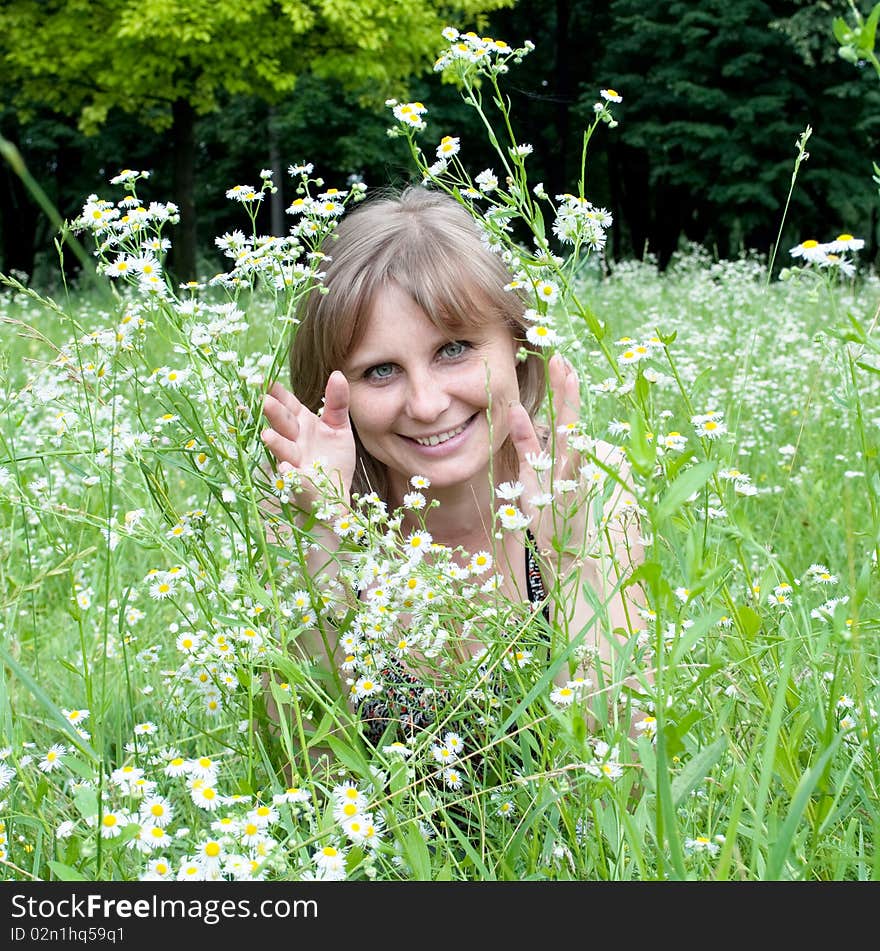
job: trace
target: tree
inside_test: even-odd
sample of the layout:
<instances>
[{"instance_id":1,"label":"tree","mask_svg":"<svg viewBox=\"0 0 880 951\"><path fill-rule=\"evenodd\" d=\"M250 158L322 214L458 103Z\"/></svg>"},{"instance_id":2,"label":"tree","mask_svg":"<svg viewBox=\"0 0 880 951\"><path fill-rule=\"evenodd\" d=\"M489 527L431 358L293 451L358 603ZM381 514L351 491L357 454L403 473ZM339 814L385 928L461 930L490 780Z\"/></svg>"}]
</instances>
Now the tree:
<instances>
[{"instance_id":1,"label":"tree","mask_svg":"<svg viewBox=\"0 0 880 951\"><path fill-rule=\"evenodd\" d=\"M173 193L181 211L181 225L177 233L175 267L179 279L195 276L196 214L194 198L195 117L215 111L223 94L247 94L274 103L293 93L300 75L339 79L363 98L383 99L408 76L425 70L439 44L439 33L450 15L479 20L483 12L510 4L511 0L420 0L190 0L2 0L0 10L0 88L13 92L13 104L24 123L42 108L77 117L82 131L97 132L115 109L135 115L146 128L167 132L173 160Z\"/></svg>"},{"instance_id":2,"label":"tree","mask_svg":"<svg viewBox=\"0 0 880 951\"><path fill-rule=\"evenodd\" d=\"M603 65L626 95L615 158L620 195L636 246L647 240L665 261L676 248L678 235L717 247L725 256L744 246L769 252L777 232L793 166L796 139L809 123L815 132L810 141L811 162L804 167L792 202L793 219L812 232L869 226L862 203L853 197L864 193L869 177L846 158L860 147L869 151L877 100L873 90L859 89L840 60L812 65L799 54L776 24L794 6L790 0L703 0L698 5L680 0L663 0L647 7L639 0L614 0ZM827 11L828 45L832 47L831 12Z\"/></svg>"}]
</instances>

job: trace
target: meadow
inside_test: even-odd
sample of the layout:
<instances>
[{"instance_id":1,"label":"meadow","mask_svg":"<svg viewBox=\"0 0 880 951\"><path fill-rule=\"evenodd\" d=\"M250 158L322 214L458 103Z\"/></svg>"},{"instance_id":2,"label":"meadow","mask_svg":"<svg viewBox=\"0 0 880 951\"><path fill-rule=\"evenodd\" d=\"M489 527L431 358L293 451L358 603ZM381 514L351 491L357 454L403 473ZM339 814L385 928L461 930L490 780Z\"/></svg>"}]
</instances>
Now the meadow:
<instances>
[{"instance_id":1,"label":"meadow","mask_svg":"<svg viewBox=\"0 0 880 951\"><path fill-rule=\"evenodd\" d=\"M300 188L288 237L261 236L254 225L257 207L274 183L264 170L260 186L230 185L230 230L217 239L229 269L179 288L163 272L177 210L162 199L162 183L128 169L90 198L64 238L95 246L97 270L51 292L29 288L23 275L2 275L0 411L0 798L2 870L7 879L740 880L870 880L878 878L878 545L878 276L858 262L859 239L825 234L779 252L780 276L756 254L720 261L700 247L684 248L661 273L653 260L613 262L602 255L610 215L588 203L582 178L575 195L549 196L527 178L528 146L513 139L500 90L506 68L531 51L450 34L445 56L476 109L493 94L501 114L498 170L471 175L457 138L437 135L424 104L389 102L396 133L408 137L419 174L470 207L534 304L532 345L546 355L561 349L579 369L584 409L576 431L587 460L594 436L622 446L633 469L632 500L647 558L634 579L646 596L610 668L560 690L552 681L561 664L590 658L581 633L564 630L566 590L560 583L549 594L558 624L548 637L540 616L501 599L484 580L491 553L456 572L442 551L427 559L378 500L366 497L344 518L331 493L312 517L334 524L348 555L337 584L318 586L303 569L310 534L293 526L296 480L271 472L259 438L261 395L273 379L285 380L286 351L302 296L320 291L320 242L364 188L329 188L307 163L290 168ZM376 689L382 654L424 657L452 689L433 730L373 748L364 742L356 706ZM297 638L314 628L341 638L348 655L335 685L295 650ZM486 646L481 665L452 663L460 631L475 632ZM615 90L602 90L584 146L597 130L613 135ZM384 599L353 602L344 591L380 573L388 590ZM614 488L613 475L593 465L590 505ZM414 472L413 508L431 503ZM531 234L525 242L506 227L514 219ZM548 504L565 509L565 488Z\"/></svg>"}]
</instances>

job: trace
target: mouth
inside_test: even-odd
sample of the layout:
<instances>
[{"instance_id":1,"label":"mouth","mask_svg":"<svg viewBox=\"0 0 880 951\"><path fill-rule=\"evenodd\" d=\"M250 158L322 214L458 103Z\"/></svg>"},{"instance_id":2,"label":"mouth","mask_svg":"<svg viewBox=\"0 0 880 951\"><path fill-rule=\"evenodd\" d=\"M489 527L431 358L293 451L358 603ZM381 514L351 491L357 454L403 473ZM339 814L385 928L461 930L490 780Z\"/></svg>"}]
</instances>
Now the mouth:
<instances>
[{"instance_id":1,"label":"mouth","mask_svg":"<svg viewBox=\"0 0 880 951\"><path fill-rule=\"evenodd\" d=\"M462 434L471 425L477 414L475 413L468 420L456 427L449 430L423 437L414 437L404 436L404 438L422 447L427 448L435 447L449 442Z\"/></svg>"}]
</instances>

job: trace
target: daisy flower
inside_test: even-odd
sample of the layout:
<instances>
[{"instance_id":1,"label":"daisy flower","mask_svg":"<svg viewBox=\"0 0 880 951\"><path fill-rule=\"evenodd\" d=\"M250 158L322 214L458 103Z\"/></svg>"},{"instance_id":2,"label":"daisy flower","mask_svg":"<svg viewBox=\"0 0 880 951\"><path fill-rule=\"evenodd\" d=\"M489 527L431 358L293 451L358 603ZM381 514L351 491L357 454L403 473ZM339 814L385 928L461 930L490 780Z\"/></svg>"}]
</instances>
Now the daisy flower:
<instances>
[{"instance_id":1,"label":"daisy flower","mask_svg":"<svg viewBox=\"0 0 880 951\"><path fill-rule=\"evenodd\" d=\"M100 824L101 828L101 837L106 839L115 838L120 834L122 830L128 823L128 819L122 812L110 810L103 813Z\"/></svg>"},{"instance_id":2,"label":"daisy flower","mask_svg":"<svg viewBox=\"0 0 880 951\"><path fill-rule=\"evenodd\" d=\"M427 113L427 108L420 102L396 103L392 100L389 100L389 104L393 104L392 110L395 117L398 121L419 131L423 130L426 126L423 116Z\"/></svg>"},{"instance_id":3,"label":"daisy flower","mask_svg":"<svg viewBox=\"0 0 880 951\"><path fill-rule=\"evenodd\" d=\"M174 814L174 810L172 805L165 797L159 796L149 796L140 805L139 811L142 821L146 822L150 822L161 828L165 828L171 821Z\"/></svg>"},{"instance_id":4,"label":"daisy flower","mask_svg":"<svg viewBox=\"0 0 880 951\"><path fill-rule=\"evenodd\" d=\"M554 345L558 340L558 335L555 330L543 324L536 324L528 327L526 331L526 339L535 346L544 347L548 347Z\"/></svg>"},{"instance_id":5,"label":"daisy flower","mask_svg":"<svg viewBox=\"0 0 880 951\"><path fill-rule=\"evenodd\" d=\"M264 804L260 804L247 814L246 819L251 820L264 828L278 820L279 816L278 811L271 806Z\"/></svg>"},{"instance_id":6,"label":"daisy flower","mask_svg":"<svg viewBox=\"0 0 880 951\"><path fill-rule=\"evenodd\" d=\"M443 773L443 777L444 781L449 788L456 790L462 788L464 781L464 776L461 771L453 767L454 768L447 768Z\"/></svg>"},{"instance_id":7,"label":"daisy flower","mask_svg":"<svg viewBox=\"0 0 880 951\"><path fill-rule=\"evenodd\" d=\"M437 159L447 159L457 154L460 150L460 139L457 137L447 136L442 138L440 143L436 150Z\"/></svg>"},{"instance_id":8,"label":"daisy flower","mask_svg":"<svg viewBox=\"0 0 880 951\"><path fill-rule=\"evenodd\" d=\"M433 540L431 534L425 531L414 531L407 537L404 547L411 554L415 554L420 556L429 549Z\"/></svg>"},{"instance_id":9,"label":"daisy flower","mask_svg":"<svg viewBox=\"0 0 880 951\"><path fill-rule=\"evenodd\" d=\"M545 451L542 450L537 453L531 452L526 453L526 460L535 472L541 472L549 470L552 467L553 461L552 457Z\"/></svg>"},{"instance_id":10,"label":"daisy flower","mask_svg":"<svg viewBox=\"0 0 880 951\"><path fill-rule=\"evenodd\" d=\"M558 288L552 281L539 281L534 282L533 287L538 299L550 305L554 304L558 299Z\"/></svg>"},{"instance_id":11,"label":"daisy flower","mask_svg":"<svg viewBox=\"0 0 880 951\"><path fill-rule=\"evenodd\" d=\"M192 776L202 780L209 785L213 785L217 775L218 764L209 757L203 756L188 761L188 770Z\"/></svg>"},{"instance_id":12,"label":"daisy flower","mask_svg":"<svg viewBox=\"0 0 880 951\"><path fill-rule=\"evenodd\" d=\"M498 485L496 489L496 495L501 499L507 501L514 501L520 497L524 490L524 484L518 482L505 482Z\"/></svg>"},{"instance_id":13,"label":"daisy flower","mask_svg":"<svg viewBox=\"0 0 880 951\"><path fill-rule=\"evenodd\" d=\"M576 698L575 690L571 687L567 686L558 686L551 692L550 701L559 706L570 706Z\"/></svg>"},{"instance_id":14,"label":"daisy flower","mask_svg":"<svg viewBox=\"0 0 880 951\"><path fill-rule=\"evenodd\" d=\"M328 844L318 849L313 853L312 858L323 877L332 880L340 880L345 878L346 874L345 864L346 852L332 844Z\"/></svg>"},{"instance_id":15,"label":"daisy flower","mask_svg":"<svg viewBox=\"0 0 880 951\"><path fill-rule=\"evenodd\" d=\"M453 762L458 758L456 753L450 747L439 744L436 744L431 747L431 754L435 762L449 764Z\"/></svg>"},{"instance_id":16,"label":"daisy flower","mask_svg":"<svg viewBox=\"0 0 880 951\"><path fill-rule=\"evenodd\" d=\"M141 840L143 845L147 851L153 851L157 849L162 849L170 847L173 841L166 829L151 822L145 822L141 828Z\"/></svg>"},{"instance_id":17,"label":"daisy flower","mask_svg":"<svg viewBox=\"0 0 880 951\"><path fill-rule=\"evenodd\" d=\"M197 783L191 789L191 799L195 805L207 811L215 811L221 804L221 798L215 787L209 785Z\"/></svg>"},{"instance_id":18,"label":"daisy flower","mask_svg":"<svg viewBox=\"0 0 880 951\"><path fill-rule=\"evenodd\" d=\"M727 432L726 427L721 418L722 414L716 411L706 414L693 416L691 421L694 426L698 436L713 439L717 438Z\"/></svg>"},{"instance_id":19,"label":"daisy flower","mask_svg":"<svg viewBox=\"0 0 880 951\"><path fill-rule=\"evenodd\" d=\"M496 174L490 169L486 169L478 174L474 179L480 191L485 194L489 194L497 188L499 183Z\"/></svg>"},{"instance_id":20,"label":"daisy flower","mask_svg":"<svg viewBox=\"0 0 880 951\"><path fill-rule=\"evenodd\" d=\"M418 511L422 510L426 507L427 501L424 495L418 491L405 493L403 497L403 506L414 511Z\"/></svg>"},{"instance_id":21,"label":"daisy flower","mask_svg":"<svg viewBox=\"0 0 880 951\"><path fill-rule=\"evenodd\" d=\"M45 773L49 773L60 767L61 763L61 759L68 751L64 745L60 744L53 744L47 751L44 757L38 764L38 768Z\"/></svg>"},{"instance_id":22,"label":"daisy flower","mask_svg":"<svg viewBox=\"0 0 880 951\"><path fill-rule=\"evenodd\" d=\"M832 253L855 252L864 248L865 241L854 237L850 234L840 234L836 239L827 245L827 250Z\"/></svg>"},{"instance_id":23,"label":"daisy flower","mask_svg":"<svg viewBox=\"0 0 880 951\"><path fill-rule=\"evenodd\" d=\"M530 523L530 518L526 516L514 505L505 505L498 509L498 516L503 528L510 531L515 531L525 527Z\"/></svg>"},{"instance_id":24,"label":"daisy flower","mask_svg":"<svg viewBox=\"0 0 880 951\"><path fill-rule=\"evenodd\" d=\"M352 694L359 700L380 692L382 688L380 683L373 678L365 676L358 679L352 687Z\"/></svg>"},{"instance_id":25,"label":"daisy flower","mask_svg":"<svg viewBox=\"0 0 880 951\"><path fill-rule=\"evenodd\" d=\"M800 244L790 249L790 253L793 258L802 259L807 262L821 264L825 262L829 248L828 245L821 244L814 239L807 239Z\"/></svg>"},{"instance_id":26,"label":"daisy flower","mask_svg":"<svg viewBox=\"0 0 880 951\"><path fill-rule=\"evenodd\" d=\"M9 785L16 774L15 770L7 764L0 762L0 790L4 789Z\"/></svg>"},{"instance_id":27,"label":"daisy flower","mask_svg":"<svg viewBox=\"0 0 880 951\"><path fill-rule=\"evenodd\" d=\"M345 782L333 788L332 793L333 798L337 803L342 802L346 802L353 803L359 812L367 810L368 801L365 795L351 782Z\"/></svg>"},{"instance_id":28,"label":"daisy flower","mask_svg":"<svg viewBox=\"0 0 880 951\"><path fill-rule=\"evenodd\" d=\"M141 881L149 881L170 880L172 868L166 856L162 856L155 859L148 863L147 867L143 875L139 876Z\"/></svg>"}]
</instances>

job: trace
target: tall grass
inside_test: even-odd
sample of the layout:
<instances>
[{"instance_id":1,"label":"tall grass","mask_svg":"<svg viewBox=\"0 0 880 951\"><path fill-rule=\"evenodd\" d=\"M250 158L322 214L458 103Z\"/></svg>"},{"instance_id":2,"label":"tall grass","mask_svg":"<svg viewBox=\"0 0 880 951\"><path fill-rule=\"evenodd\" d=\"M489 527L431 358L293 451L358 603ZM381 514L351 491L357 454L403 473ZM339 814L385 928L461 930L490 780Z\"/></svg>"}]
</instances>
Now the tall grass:
<instances>
[{"instance_id":1,"label":"tall grass","mask_svg":"<svg viewBox=\"0 0 880 951\"><path fill-rule=\"evenodd\" d=\"M653 261L596 264L605 231L576 217L585 196L545 197L528 187L522 151L500 139L501 184L470 178L454 151L443 168L427 166L415 139L426 119L392 103L421 172L474 208L534 293L552 284L552 302L535 298L536 317L580 370L583 392L582 433L620 443L632 464L646 560L631 583L643 588L647 606L620 637L616 658L566 704L552 683L564 665L589 659L583 632L565 630L566 590L552 592L555 625L492 592L483 574L457 577L443 554L419 559L399 532L399 515L366 498L345 528L338 585L318 582L303 571L310 535L292 520L293 486L269 473L259 438L261 393L283 370L297 300L320 283L320 260L310 253L337 216L307 201L286 242L253 234L254 209L271 184L230 190L251 220L251 232L224 236L231 270L197 286L175 289L164 279L162 243L176 210L148 201L161 186L125 172L118 184L138 201L86 205L93 220L136 222L96 232L107 291L72 287L53 301L8 275L0 304L5 338L0 436L3 868L8 878L669 879L872 879L877 877L877 559L878 541L876 277L806 266L769 285L764 260L714 261L698 246L684 250L661 275ZM406 637L418 654L417 675L439 686L435 724L406 742L365 743L355 704L343 696ZM328 680L301 647L313 631L351 643L352 663ZM377 573L388 583L387 612L344 596ZM330 195L308 169L297 169L305 199L341 204L359 197ZM547 244L514 244L500 225L516 212ZM455 639L463 629L486 647L478 663L458 663ZM547 205L570 240L560 261L551 256ZM475 107L491 96L455 61ZM585 142L602 121L614 127L607 97ZM489 59L496 66L516 57L501 47ZM322 520L337 515L329 489ZM599 477L593 503L613 487ZM411 614L408 630L386 618Z\"/></svg>"}]
</instances>

